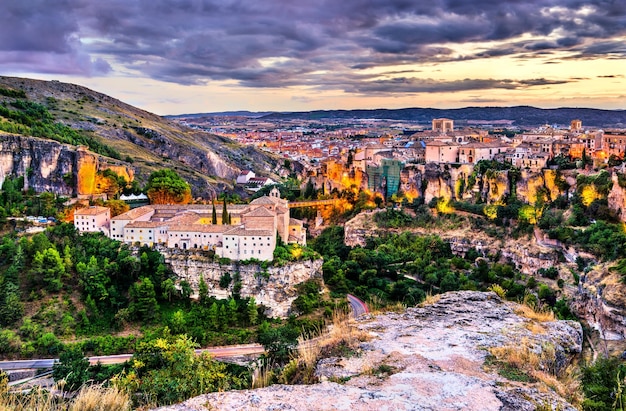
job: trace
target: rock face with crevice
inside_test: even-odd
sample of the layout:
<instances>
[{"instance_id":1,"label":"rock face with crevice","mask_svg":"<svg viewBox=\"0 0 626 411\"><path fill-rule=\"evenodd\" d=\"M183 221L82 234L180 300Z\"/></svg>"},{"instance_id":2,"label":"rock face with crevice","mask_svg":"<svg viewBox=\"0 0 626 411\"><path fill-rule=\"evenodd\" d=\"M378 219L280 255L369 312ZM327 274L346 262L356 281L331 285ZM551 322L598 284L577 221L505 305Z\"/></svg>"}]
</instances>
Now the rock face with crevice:
<instances>
[{"instance_id":1,"label":"rock face with crevice","mask_svg":"<svg viewBox=\"0 0 626 411\"><path fill-rule=\"evenodd\" d=\"M410 308L401 313L387 313L359 319L355 325L370 335L371 339L362 343L358 352L353 356L329 358L318 362L316 373L322 382L318 384L295 386L276 385L261 389L207 394L176 405L160 408L159 411L202 410L449 410L534 410L539 405L550 405L553 409L576 410L573 406L550 390L544 389L537 383L512 382L501 376L493 366L485 366L490 347L527 347L537 353L549 353L549 364L542 364L559 373L582 348L582 329L578 323L569 321L546 322L532 328L530 320L516 313L517 304L506 302L493 293L462 291L443 294L437 302L420 308Z\"/></svg>"},{"instance_id":2,"label":"rock face with crevice","mask_svg":"<svg viewBox=\"0 0 626 411\"><path fill-rule=\"evenodd\" d=\"M240 289L239 294L243 297L254 297L257 304L263 305L266 309L265 314L272 317L287 317L291 312L291 305L298 296L297 285L310 280L316 280L322 282L322 266L323 260L292 262L279 267L269 266L265 269L259 264L240 264L234 263L220 264L201 252L169 249L162 249L165 259L180 281L185 280L190 284L193 291L192 297L197 297L200 278L204 278L210 296L223 299L227 298L232 295L235 282L240 281ZM225 288L220 287L221 278L226 274L230 275L231 280Z\"/></svg>"}]
</instances>

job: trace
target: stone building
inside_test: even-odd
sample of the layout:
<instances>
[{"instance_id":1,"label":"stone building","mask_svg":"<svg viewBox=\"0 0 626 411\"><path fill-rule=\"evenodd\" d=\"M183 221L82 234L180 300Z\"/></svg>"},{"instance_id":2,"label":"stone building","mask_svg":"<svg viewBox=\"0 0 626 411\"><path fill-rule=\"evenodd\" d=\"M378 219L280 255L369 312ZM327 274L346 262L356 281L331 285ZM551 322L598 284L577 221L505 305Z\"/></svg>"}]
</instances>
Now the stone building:
<instances>
[{"instance_id":1,"label":"stone building","mask_svg":"<svg viewBox=\"0 0 626 411\"><path fill-rule=\"evenodd\" d=\"M230 224L222 224L221 211L216 209L217 223L213 224L212 205L151 205L136 208L109 220L111 225L110 238L127 243L152 246L160 244L169 248L205 250L213 250L219 256L236 260L253 258L263 261L272 260L278 234L283 242L306 245L306 231L302 221L289 217L289 202L281 198L278 189L274 188L268 195L257 198L247 205L227 205L227 211L230 217ZM75 218L78 227L91 227L95 224L82 224L85 219ZM84 211L86 216L96 211ZM98 207L107 211L109 208Z\"/></svg>"}]
</instances>

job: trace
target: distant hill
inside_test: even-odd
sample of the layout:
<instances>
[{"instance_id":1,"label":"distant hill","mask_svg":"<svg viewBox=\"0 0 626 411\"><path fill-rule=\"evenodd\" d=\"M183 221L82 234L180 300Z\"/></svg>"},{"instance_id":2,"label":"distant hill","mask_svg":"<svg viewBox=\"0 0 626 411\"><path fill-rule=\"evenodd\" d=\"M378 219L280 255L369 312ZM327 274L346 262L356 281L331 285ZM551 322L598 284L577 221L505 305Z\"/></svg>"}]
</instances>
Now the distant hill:
<instances>
[{"instance_id":1,"label":"distant hill","mask_svg":"<svg viewBox=\"0 0 626 411\"><path fill-rule=\"evenodd\" d=\"M8 134L51 138L63 143L86 146L112 162L133 168L137 179L144 182L154 170L167 167L175 169L180 175L192 184L193 196L210 197L218 187L229 186L242 169L252 169L260 175L274 176L284 162L253 147L245 147L230 139L196 130L132 106L111 97L81 86L54 81L46 81L0 76L0 109L5 108L0 114L0 130Z\"/></svg>"},{"instance_id":2,"label":"distant hill","mask_svg":"<svg viewBox=\"0 0 626 411\"><path fill-rule=\"evenodd\" d=\"M524 127L551 124L568 125L572 119L581 119L584 126L626 128L626 110L606 110L586 108L566 108L544 109L528 106L515 106L513 107L470 107L453 109L416 108L394 109L347 110L322 110L303 112L275 113L269 114L262 118L267 119L296 119L311 120L334 119L383 119L418 122L424 124L429 124L433 118L449 118L455 120L456 124L462 125L470 121L482 121L493 122L501 120L510 120L512 125Z\"/></svg>"},{"instance_id":3,"label":"distant hill","mask_svg":"<svg viewBox=\"0 0 626 411\"><path fill-rule=\"evenodd\" d=\"M230 111L220 112L200 113L187 114L173 115L167 115L163 117L173 119L191 118L214 117L243 117L258 118L266 116L276 112L271 111L259 112L254 112L242 110L240 111Z\"/></svg>"}]
</instances>

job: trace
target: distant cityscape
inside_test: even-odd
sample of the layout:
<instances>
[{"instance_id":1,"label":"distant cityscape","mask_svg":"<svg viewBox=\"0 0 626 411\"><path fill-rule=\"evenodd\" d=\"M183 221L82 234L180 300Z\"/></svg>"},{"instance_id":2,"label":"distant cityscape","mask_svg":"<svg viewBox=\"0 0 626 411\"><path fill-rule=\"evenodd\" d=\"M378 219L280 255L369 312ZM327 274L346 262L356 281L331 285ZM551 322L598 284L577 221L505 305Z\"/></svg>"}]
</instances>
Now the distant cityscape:
<instances>
[{"instance_id":1,"label":"distant cityscape","mask_svg":"<svg viewBox=\"0 0 626 411\"><path fill-rule=\"evenodd\" d=\"M454 119L442 118L433 119L429 128L406 121L367 119L286 120L282 119L254 118L243 116L181 117L180 122L189 126L234 139L245 145L252 145L290 160L299 161L307 167L309 176L319 189L347 188L367 189L389 197L399 191L409 195L415 188L402 185L412 167L428 164L461 164L473 165L484 159L509 163L521 169L538 170L549 166L549 162L559 158L569 161L580 159L600 164L623 159L626 148L626 129L603 129L585 126L581 120L573 118L568 126L545 125L529 129L522 129L504 121L494 123L474 121L472 126L456 127ZM236 181L251 190L275 182L246 170Z\"/></svg>"}]
</instances>

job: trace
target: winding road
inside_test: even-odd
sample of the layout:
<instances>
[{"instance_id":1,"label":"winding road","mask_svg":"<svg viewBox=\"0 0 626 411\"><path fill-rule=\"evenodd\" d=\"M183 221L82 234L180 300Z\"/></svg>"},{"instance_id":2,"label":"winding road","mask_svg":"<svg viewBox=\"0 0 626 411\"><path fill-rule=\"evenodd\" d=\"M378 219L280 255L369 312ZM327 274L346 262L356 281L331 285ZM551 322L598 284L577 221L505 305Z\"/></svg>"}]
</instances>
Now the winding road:
<instances>
[{"instance_id":1,"label":"winding road","mask_svg":"<svg viewBox=\"0 0 626 411\"><path fill-rule=\"evenodd\" d=\"M366 304L361 300L354 296L350 294L347 294L347 298L353 312L354 318L356 318L364 314L369 313L369 310Z\"/></svg>"}]
</instances>

